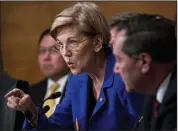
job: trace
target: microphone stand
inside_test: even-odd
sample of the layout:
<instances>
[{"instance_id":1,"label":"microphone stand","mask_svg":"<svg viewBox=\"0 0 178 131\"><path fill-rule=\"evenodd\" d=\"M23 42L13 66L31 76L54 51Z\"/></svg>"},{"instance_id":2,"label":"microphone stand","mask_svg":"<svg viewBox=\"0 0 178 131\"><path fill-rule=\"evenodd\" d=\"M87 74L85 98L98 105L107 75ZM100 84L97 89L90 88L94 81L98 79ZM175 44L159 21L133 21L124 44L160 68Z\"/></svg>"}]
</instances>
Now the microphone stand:
<instances>
[{"instance_id":1,"label":"microphone stand","mask_svg":"<svg viewBox=\"0 0 178 131\"><path fill-rule=\"evenodd\" d=\"M143 118L143 116L140 117L140 118L136 123L132 129L132 131L136 131L140 124Z\"/></svg>"}]
</instances>

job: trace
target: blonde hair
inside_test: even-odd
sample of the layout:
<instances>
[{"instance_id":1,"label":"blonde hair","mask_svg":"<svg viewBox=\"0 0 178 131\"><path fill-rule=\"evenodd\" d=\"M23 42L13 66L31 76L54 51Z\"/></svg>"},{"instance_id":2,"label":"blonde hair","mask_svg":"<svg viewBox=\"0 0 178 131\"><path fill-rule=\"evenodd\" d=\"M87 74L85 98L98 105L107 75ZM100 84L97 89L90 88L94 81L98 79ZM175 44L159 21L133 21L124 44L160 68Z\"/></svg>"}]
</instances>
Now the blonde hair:
<instances>
[{"instance_id":1,"label":"blonde hair","mask_svg":"<svg viewBox=\"0 0 178 131\"><path fill-rule=\"evenodd\" d=\"M63 10L63 11L56 16L52 24L51 29L51 34L56 40L57 33L57 29L64 26L75 26L80 32L86 34L84 35L93 36L100 35L102 36L104 41L104 45L107 45L110 39L110 35L109 28L108 24L104 16L101 12L98 6L93 3L89 2L78 2L72 6Z\"/></svg>"}]
</instances>

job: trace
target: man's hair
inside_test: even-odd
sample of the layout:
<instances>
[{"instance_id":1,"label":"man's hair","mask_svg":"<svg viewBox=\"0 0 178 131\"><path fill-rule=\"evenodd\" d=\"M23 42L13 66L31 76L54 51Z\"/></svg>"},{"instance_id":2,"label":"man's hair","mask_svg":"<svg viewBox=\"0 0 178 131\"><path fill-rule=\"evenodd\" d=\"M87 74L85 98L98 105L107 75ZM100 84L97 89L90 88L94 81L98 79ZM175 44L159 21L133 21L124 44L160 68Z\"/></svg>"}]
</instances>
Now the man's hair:
<instances>
[{"instance_id":1,"label":"man's hair","mask_svg":"<svg viewBox=\"0 0 178 131\"><path fill-rule=\"evenodd\" d=\"M140 13L132 12L121 12L123 13L119 13L118 15L112 17L110 21L109 19L109 23L110 29L111 29L115 27L116 27L118 32L122 30L123 29L124 29L128 32L126 33L129 34L134 31L132 31L133 29L133 27L137 27L139 26L139 22L135 21L134 23L133 20L134 18L139 16L141 15Z\"/></svg>"},{"instance_id":2,"label":"man's hair","mask_svg":"<svg viewBox=\"0 0 178 131\"><path fill-rule=\"evenodd\" d=\"M44 36L49 35L50 35L50 28L48 28L44 30L41 34L38 41L38 44L39 46Z\"/></svg>"},{"instance_id":3,"label":"man's hair","mask_svg":"<svg viewBox=\"0 0 178 131\"><path fill-rule=\"evenodd\" d=\"M63 10L63 11L56 16L53 22L51 29L51 34L56 40L57 30L58 29L65 26L72 26L79 30L79 32L85 35L90 36L94 36L99 35L103 37L104 45L102 46L107 47L108 44L110 39L110 37L109 26L106 20L99 7L93 3L89 2L78 2L72 6Z\"/></svg>"},{"instance_id":4,"label":"man's hair","mask_svg":"<svg viewBox=\"0 0 178 131\"><path fill-rule=\"evenodd\" d=\"M130 35L137 31L141 24L142 25L143 23L147 23L147 21L148 21L153 18L153 19L157 17L162 17L162 18L164 17L156 14L137 13L135 12L123 12L116 16L113 16L111 20L109 22L110 28L117 27L117 30L118 32L124 29L126 30L126 35ZM168 22L174 26L176 29L176 23L177 22L173 21L167 19L167 23Z\"/></svg>"},{"instance_id":5,"label":"man's hair","mask_svg":"<svg viewBox=\"0 0 178 131\"><path fill-rule=\"evenodd\" d=\"M135 18L136 21L142 21L139 27L135 29L133 33L125 40L122 50L125 53L130 57L133 58L143 52L148 53L152 58L153 62L165 63L172 62L176 61L177 57L177 42L175 34L175 25L174 21L168 19L162 16L158 15L153 15L145 14Z\"/></svg>"}]
</instances>

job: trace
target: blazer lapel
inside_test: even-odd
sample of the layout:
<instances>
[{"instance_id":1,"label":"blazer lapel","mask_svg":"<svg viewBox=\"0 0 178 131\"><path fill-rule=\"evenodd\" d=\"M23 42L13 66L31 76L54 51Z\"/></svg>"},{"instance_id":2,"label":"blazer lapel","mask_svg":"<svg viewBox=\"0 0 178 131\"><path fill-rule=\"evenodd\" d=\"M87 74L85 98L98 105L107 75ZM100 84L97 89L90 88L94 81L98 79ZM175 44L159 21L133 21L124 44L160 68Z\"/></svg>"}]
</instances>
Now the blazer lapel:
<instances>
[{"instance_id":1,"label":"blazer lapel","mask_svg":"<svg viewBox=\"0 0 178 131\"><path fill-rule=\"evenodd\" d=\"M75 111L76 109L75 114L76 112L75 117L76 115L75 121L77 118L78 122L79 126L80 126L80 130L83 129L83 130L87 129L88 118L87 116L88 112L88 108L89 96L88 97L89 93L88 81L88 76L86 74L82 76L78 82L73 85L80 88L76 88L75 94L73 100L74 98L76 102L75 103Z\"/></svg>"},{"instance_id":2,"label":"blazer lapel","mask_svg":"<svg viewBox=\"0 0 178 131\"><path fill-rule=\"evenodd\" d=\"M153 112L153 102L155 98L155 96L149 96L145 98L144 111L144 122L143 120L144 124L144 129L150 130L152 125L152 118L153 114L152 116Z\"/></svg>"},{"instance_id":3,"label":"blazer lapel","mask_svg":"<svg viewBox=\"0 0 178 131\"><path fill-rule=\"evenodd\" d=\"M168 88L166 92L162 103L160 109L160 113L159 111L160 115L159 113L160 117L163 113L164 115L164 113L168 108L168 106L170 106L173 98L171 97L177 96L173 94L177 94L177 81L176 72L173 72L172 76L171 77L170 82L168 86Z\"/></svg>"},{"instance_id":4,"label":"blazer lapel","mask_svg":"<svg viewBox=\"0 0 178 131\"><path fill-rule=\"evenodd\" d=\"M63 92L61 96L60 102L58 103L61 103L65 95L67 83L69 81L67 80L65 84Z\"/></svg>"},{"instance_id":5,"label":"blazer lapel","mask_svg":"<svg viewBox=\"0 0 178 131\"><path fill-rule=\"evenodd\" d=\"M114 76L113 69L115 62L114 58L110 49L109 48L109 53L107 57L106 67L105 70L104 82L101 89L99 97L96 104L95 108L93 112L92 117L103 107L106 102L106 100L105 93L107 92L107 88L112 87L113 82L114 80Z\"/></svg>"},{"instance_id":6,"label":"blazer lapel","mask_svg":"<svg viewBox=\"0 0 178 131\"><path fill-rule=\"evenodd\" d=\"M92 114L92 117L91 118L96 114L101 107L105 104L106 100L105 95L103 89L102 89L100 93L100 95L98 99L100 100L97 100L97 101L96 105Z\"/></svg>"},{"instance_id":7,"label":"blazer lapel","mask_svg":"<svg viewBox=\"0 0 178 131\"><path fill-rule=\"evenodd\" d=\"M88 115L88 111L89 97L90 87L88 82L89 80L89 76L87 74L83 74L80 78L79 82L78 82L74 85L79 87L81 88L77 88L77 92L80 92L78 97L78 93L76 93L75 98L78 102L77 101L76 106L77 112L76 117L78 117L79 125L81 127L80 129L86 130L88 126L88 119L89 121ZM114 62L114 57L113 57L111 49L109 49L109 53L107 57L106 67L105 72L104 82L102 86L99 98L97 101L97 102L91 117L90 120L91 120L96 113L105 105L106 101L105 93L106 93L108 87L112 87L113 82L114 78L113 68L114 66L115 60Z\"/></svg>"},{"instance_id":8,"label":"blazer lapel","mask_svg":"<svg viewBox=\"0 0 178 131\"><path fill-rule=\"evenodd\" d=\"M45 79L41 84L40 88L41 87L39 90L39 94L42 94L39 96L44 100L45 99L45 95L47 91L47 79ZM42 92L43 93L41 93L41 92Z\"/></svg>"}]
</instances>

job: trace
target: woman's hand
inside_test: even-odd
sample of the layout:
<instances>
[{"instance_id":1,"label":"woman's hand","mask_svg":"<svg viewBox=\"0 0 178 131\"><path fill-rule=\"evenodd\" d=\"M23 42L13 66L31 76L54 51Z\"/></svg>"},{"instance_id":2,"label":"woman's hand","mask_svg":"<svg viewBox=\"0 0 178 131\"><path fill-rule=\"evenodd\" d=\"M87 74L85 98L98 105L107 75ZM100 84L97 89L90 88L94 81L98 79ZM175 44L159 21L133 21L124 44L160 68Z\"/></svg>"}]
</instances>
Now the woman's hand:
<instances>
[{"instance_id":1,"label":"woman's hand","mask_svg":"<svg viewBox=\"0 0 178 131\"><path fill-rule=\"evenodd\" d=\"M33 118L37 116L37 110L29 95L24 93L23 91L17 88L15 88L9 92L4 96L7 100L7 106L12 109L16 109L15 110L24 112L28 110L29 111L31 112Z\"/></svg>"}]
</instances>

